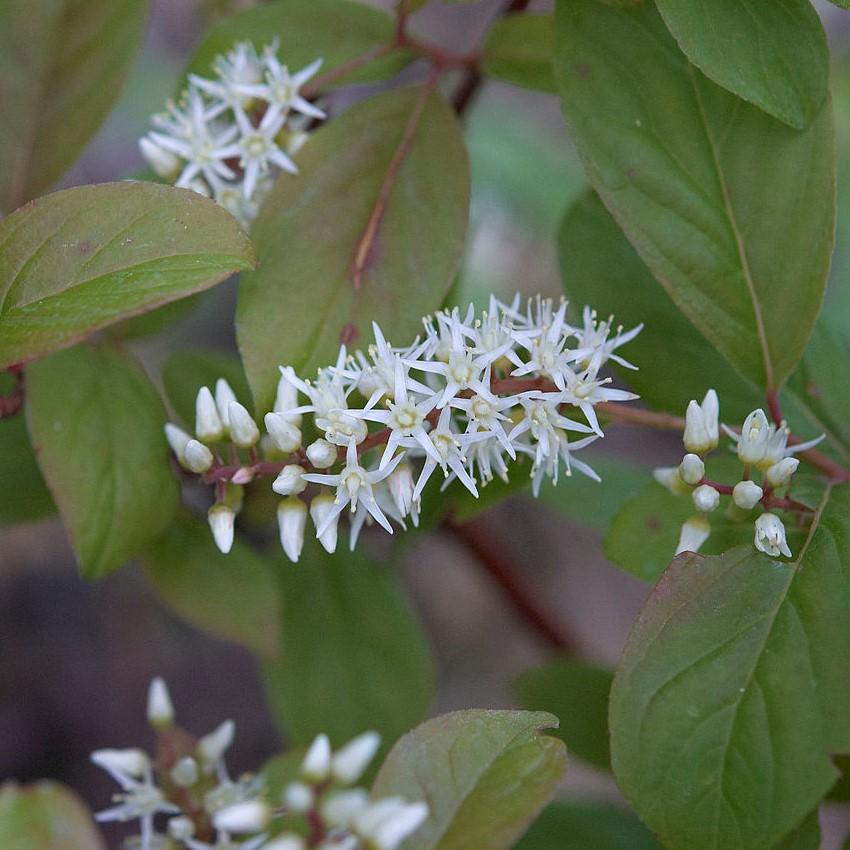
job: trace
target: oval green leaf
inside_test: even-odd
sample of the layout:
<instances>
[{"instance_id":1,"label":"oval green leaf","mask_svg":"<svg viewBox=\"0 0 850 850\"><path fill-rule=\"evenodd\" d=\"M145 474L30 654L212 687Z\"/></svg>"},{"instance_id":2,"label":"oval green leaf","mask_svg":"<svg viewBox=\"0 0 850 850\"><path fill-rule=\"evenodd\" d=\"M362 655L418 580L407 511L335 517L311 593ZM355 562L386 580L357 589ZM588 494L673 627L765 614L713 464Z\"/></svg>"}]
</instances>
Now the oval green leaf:
<instances>
[{"instance_id":1,"label":"oval green leaf","mask_svg":"<svg viewBox=\"0 0 850 850\"><path fill-rule=\"evenodd\" d=\"M250 242L230 215L217 204L189 190L142 182L124 182L68 189L34 200L0 222L0 367L29 360L70 344L105 326L213 286L235 272L254 266Z\"/></svg>"},{"instance_id":2,"label":"oval green leaf","mask_svg":"<svg viewBox=\"0 0 850 850\"><path fill-rule=\"evenodd\" d=\"M97 578L108 574L139 553L170 524L179 503L179 488L170 468L168 447L163 435L164 413L159 397L138 362L118 349L84 345L60 352L31 365L27 370L27 421L38 461L67 529L84 577Z\"/></svg>"},{"instance_id":3,"label":"oval green leaf","mask_svg":"<svg viewBox=\"0 0 850 850\"><path fill-rule=\"evenodd\" d=\"M757 850L778 843L807 816L837 778L826 752L845 751L850 744L850 657L850 581L845 566L850 559L850 484L826 491L809 536L796 550L794 562L775 562L747 545L718 556L683 555L673 561L644 607L624 652L611 695L610 722L613 765L621 788L645 821L670 849Z\"/></svg>"},{"instance_id":4,"label":"oval green leaf","mask_svg":"<svg viewBox=\"0 0 850 850\"><path fill-rule=\"evenodd\" d=\"M796 129L805 129L819 112L828 94L829 55L824 32L818 16L809 0L714 0L708 3L697 0L656 0L660 12L668 28L689 60L714 82Z\"/></svg>"},{"instance_id":5,"label":"oval green leaf","mask_svg":"<svg viewBox=\"0 0 850 850\"><path fill-rule=\"evenodd\" d=\"M565 118L592 183L647 265L678 306L738 371L761 387L779 387L800 359L815 321L824 291L834 232L835 157L830 103L826 102L805 131L797 132L712 83L686 60L650 1L632 10L615 10L593 0L560 0L557 5L555 67Z\"/></svg>"},{"instance_id":6,"label":"oval green leaf","mask_svg":"<svg viewBox=\"0 0 850 850\"><path fill-rule=\"evenodd\" d=\"M258 411L270 410L281 364L308 376L317 368L335 362L341 340L363 346L370 338L373 320L390 330L393 340L413 339L421 329L421 317L440 306L450 288L462 255L469 206L469 168L460 127L451 109L438 94L411 87L370 98L321 128L301 153L298 176L278 180L252 229L260 260L259 269L241 279L237 315L237 339ZM355 284L356 258L362 259L360 280ZM428 239L422 238L422 222L428 221Z\"/></svg>"},{"instance_id":7,"label":"oval green leaf","mask_svg":"<svg viewBox=\"0 0 850 850\"><path fill-rule=\"evenodd\" d=\"M499 19L490 30L482 51L481 70L488 76L523 87L548 92L557 91L552 68L552 58L554 47L554 17L550 14L539 14L521 13Z\"/></svg>"},{"instance_id":8,"label":"oval green leaf","mask_svg":"<svg viewBox=\"0 0 850 850\"><path fill-rule=\"evenodd\" d=\"M561 741L541 732L558 726L555 716L538 712L468 710L446 714L425 722L399 740L380 769L372 790L373 797L400 795L410 800L424 800L429 806L429 817L422 827L405 842L405 850L504 850L510 848L549 800L566 767L566 749Z\"/></svg>"},{"instance_id":9,"label":"oval green leaf","mask_svg":"<svg viewBox=\"0 0 850 850\"><path fill-rule=\"evenodd\" d=\"M123 87L143 33L148 6L147 0L36 0L5 0L0 7L0 101L3 105L3 119L0 123L0 215L9 212L48 189L61 177L102 123Z\"/></svg>"}]
</instances>

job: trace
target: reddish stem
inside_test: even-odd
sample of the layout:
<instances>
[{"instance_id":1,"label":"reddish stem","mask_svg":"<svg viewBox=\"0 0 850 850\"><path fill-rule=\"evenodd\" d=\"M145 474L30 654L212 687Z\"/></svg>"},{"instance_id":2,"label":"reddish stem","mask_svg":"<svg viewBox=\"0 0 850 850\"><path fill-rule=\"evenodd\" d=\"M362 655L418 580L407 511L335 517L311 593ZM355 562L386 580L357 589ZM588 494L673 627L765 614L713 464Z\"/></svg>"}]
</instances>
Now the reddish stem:
<instances>
[{"instance_id":1,"label":"reddish stem","mask_svg":"<svg viewBox=\"0 0 850 850\"><path fill-rule=\"evenodd\" d=\"M766 396L766 401L769 412L774 422L777 426L781 426L784 420L777 391L772 389L767 391Z\"/></svg>"},{"instance_id":2,"label":"reddish stem","mask_svg":"<svg viewBox=\"0 0 850 850\"><path fill-rule=\"evenodd\" d=\"M8 394L0 396L0 420L13 417L21 411L24 401L24 372L22 366L12 366L7 371L13 375L15 379L15 385Z\"/></svg>"}]
</instances>

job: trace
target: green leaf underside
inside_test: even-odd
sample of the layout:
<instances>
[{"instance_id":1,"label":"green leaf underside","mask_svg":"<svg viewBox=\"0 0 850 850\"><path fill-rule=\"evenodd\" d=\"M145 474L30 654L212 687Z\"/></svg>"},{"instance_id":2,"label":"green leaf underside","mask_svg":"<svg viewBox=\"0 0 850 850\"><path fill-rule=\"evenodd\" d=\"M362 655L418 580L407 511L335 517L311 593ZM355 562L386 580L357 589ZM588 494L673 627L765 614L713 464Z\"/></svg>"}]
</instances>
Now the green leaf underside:
<instances>
[{"instance_id":1,"label":"green leaf underside","mask_svg":"<svg viewBox=\"0 0 850 850\"><path fill-rule=\"evenodd\" d=\"M23 412L11 418L0 420L0 483L0 526L39 519L55 513L55 506L40 471L31 446Z\"/></svg>"},{"instance_id":2,"label":"green leaf underside","mask_svg":"<svg viewBox=\"0 0 850 850\"><path fill-rule=\"evenodd\" d=\"M575 305L574 312L587 302L604 318L612 314L627 328L644 322L644 330L621 351L625 357L642 369L632 370L613 365L614 372L651 407L682 415L690 398L701 398L710 385L718 391L723 421L740 423L751 410L765 405L762 391L754 384L741 376L680 312L662 286L657 282L596 195L589 191L572 205L565 216L559 234L559 254L565 289ZM843 366L848 355L822 319L817 325L800 362L781 394L782 408L795 434L806 438L827 434L822 448L839 459L850 461L850 422L844 412L850 408L850 385L844 378ZM660 380L649 364L663 364L664 380Z\"/></svg>"},{"instance_id":3,"label":"green leaf underside","mask_svg":"<svg viewBox=\"0 0 850 850\"><path fill-rule=\"evenodd\" d=\"M27 417L31 438L42 470L69 534L84 577L99 578L120 567L160 534L172 520L179 501L179 490L169 465L167 445L163 437L164 413L158 395L138 363L118 350L84 345L61 352L31 365L27 370Z\"/></svg>"},{"instance_id":4,"label":"green leaf underside","mask_svg":"<svg viewBox=\"0 0 850 850\"><path fill-rule=\"evenodd\" d=\"M298 566L281 558L275 562L284 613L281 632L279 660L264 667L268 695L274 713L290 742L308 745L318 732L326 732L336 747L368 728L380 732L386 747L425 716L432 696L433 669L423 634L392 573L360 553L343 551L342 541L337 555L329 556L312 540L308 541Z\"/></svg>"},{"instance_id":5,"label":"green leaf underside","mask_svg":"<svg viewBox=\"0 0 850 850\"><path fill-rule=\"evenodd\" d=\"M101 124L122 89L143 33L148 6L145 0L5 0L0 11L0 101L3 105L3 119L0 123L0 215L7 213L45 191L66 171Z\"/></svg>"},{"instance_id":6,"label":"green leaf underside","mask_svg":"<svg viewBox=\"0 0 850 850\"><path fill-rule=\"evenodd\" d=\"M582 801L578 802L556 802L547 807L539 818L516 846L514 850L659 850L660 846L646 828L633 813L609 804Z\"/></svg>"},{"instance_id":7,"label":"green leaf underside","mask_svg":"<svg viewBox=\"0 0 850 850\"><path fill-rule=\"evenodd\" d=\"M319 130L301 153L298 176L277 181L253 228L261 268L242 277L237 312L237 339L258 412L270 409L279 374L278 365L291 365L304 376L335 361L343 332L353 348L365 345L371 337L373 320L392 332L391 342L401 344L421 331L421 317L440 306L450 288L462 254L468 215L469 167L457 118L438 94L431 94L423 108L413 140L393 184L359 289L353 288L353 262L391 163L422 92L408 87L365 100ZM429 222L429 239L422 239L422 225Z\"/></svg>"},{"instance_id":8,"label":"green leaf underside","mask_svg":"<svg viewBox=\"0 0 850 850\"><path fill-rule=\"evenodd\" d=\"M561 0L557 5L555 68L565 117L591 181L634 246L679 307L740 373L762 386L780 386L794 368L805 347L822 299L833 241L835 210L835 160L830 103L826 102L805 132L795 131L710 82L683 57L650 1L633 10L616 10L591 0Z\"/></svg>"},{"instance_id":9,"label":"green leaf underside","mask_svg":"<svg viewBox=\"0 0 850 850\"><path fill-rule=\"evenodd\" d=\"M43 781L33 785L21 786L12 781L0 786L0 845L6 850L105 850L105 845L89 811L82 800L72 790L54 782Z\"/></svg>"},{"instance_id":10,"label":"green leaf underside","mask_svg":"<svg viewBox=\"0 0 850 850\"><path fill-rule=\"evenodd\" d=\"M428 721L403 737L391 751L380 770L372 791L375 798L397 794L413 800L426 800L430 810L428 821L405 843L405 850L505 850L512 845L550 798L566 766L566 751L562 742L540 732L557 726L557 719L551 715L537 712L469 710L451 713Z\"/></svg>"},{"instance_id":11,"label":"green leaf underside","mask_svg":"<svg viewBox=\"0 0 850 850\"><path fill-rule=\"evenodd\" d=\"M607 722L608 697L613 677L613 670L564 658L552 661L523 673L513 684L521 706L530 710L545 710L559 718L559 727L555 735L564 741L570 753L603 770L610 770L610 753Z\"/></svg>"},{"instance_id":12,"label":"green leaf underside","mask_svg":"<svg viewBox=\"0 0 850 850\"><path fill-rule=\"evenodd\" d=\"M552 92L557 91L552 68L552 57L554 46L554 20L552 14L536 14L524 13L509 16L498 20L489 31L482 53L482 71L488 76L526 88Z\"/></svg>"},{"instance_id":13,"label":"green leaf underside","mask_svg":"<svg viewBox=\"0 0 850 850\"><path fill-rule=\"evenodd\" d=\"M253 266L251 243L225 209L192 191L153 184L125 182L67 189L32 202L0 222L0 366L25 361L70 344L111 323L206 289L233 273Z\"/></svg>"},{"instance_id":14,"label":"green leaf underside","mask_svg":"<svg viewBox=\"0 0 850 850\"><path fill-rule=\"evenodd\" d=\"M278 655L281 618L277 585L271 565L237 540L228 556L221 554L213 542L207 523L185 513L142 555L147 575L159 595L182 617L198 628L240 644L261 655L272 658Z\"/></svg>"},{"instance_id":15,"label":"green leaf underside","mask_svg":"<svg viewBox=\"0 0 850 850\"><path fill-rule=\"evenodd\" d=\"M221 22L208 33L190 61L188 72L211 76L213 62L217 56L229 52L237 41L250 41L258 50L278 39L278 57L294 73L319 58L324 59L319 74L328 72L370 51L392 43L394 38L394 21L386 12L347 0L275 0L238 13ZM334 85L377 81L391 77L412 59L409 52L398 50L336 80Z\"/></svg>"},{"instance_id":16,"label":"green leaf underside","mask_svg":"<svg viewBox=\"0 0 850 850\"><path fill-rule=\"evenodd\" d=\"M826 753L850 749L850 659L845 651L850 642L850 533L850 485L826 491L813 529L793 562L775 562L748 545L711 557L686 554L674 560L652 593L632 632L612 689L610 719L613 764L621 789L666 847L694 850L756 850L781 841L815 806L837 777Z\"/></svg>"},{"instance_id":17,"label":"green leaf underside","mask_svg":"<svg viewBox=\"0 0 850 850\"><path fill-rule=\"evenodd\" d=\"M805 129L828 97L829 54L822 25L809 0L776 0L766 3L755 0L715 0L711 4L693 0L656 0L660 12L668 28L689 60L714 82L796 129Z\"/></svg>"}]
</instances>

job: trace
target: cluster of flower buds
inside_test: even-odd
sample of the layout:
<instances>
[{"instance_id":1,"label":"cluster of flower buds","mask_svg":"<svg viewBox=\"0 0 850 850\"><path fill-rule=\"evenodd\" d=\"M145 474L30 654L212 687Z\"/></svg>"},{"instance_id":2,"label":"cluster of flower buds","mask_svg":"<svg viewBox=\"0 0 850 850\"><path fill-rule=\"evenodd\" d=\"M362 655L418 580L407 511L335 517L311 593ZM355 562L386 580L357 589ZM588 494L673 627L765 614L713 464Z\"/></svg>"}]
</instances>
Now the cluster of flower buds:
<instances>
[{"instance_id":1,"label":"cluster of flower buds","mask_svg":"<svg viewBox=\"0 0 850 850\"><path fill-rule=\"evenodd\" d=\"M148 719L158 736L158 752L154 758L139 749L104 749L93 752L91 761L108 772L121 787L114 806L96 815L98 822L139 820L140 833L126 840L127 850L296 850L396 850L400 843L423 824L429 813L426 804L396 797L371 799L365 789L352 787L361 777L379 749L380 737L375 732L364 733L333 753L326 735L316 737L301 765L299 778L285 786L281 801L270 801L263 776L249 774L232 780L223 759L234 737L234 724L229 719L208 735L197 740L176 725L174 710L165 682L158 678L152 681L148 695ZM166 831L158 832L155 821L160 815Z\"/></svg>"},{"instance_id":2,"label":"cluster of flower buds","mask_svg":"<svg viewBox=\"0 0 850 850\"><path fill-rule=\"evenodd\" d=\"M195 439L171 424L165 432L182 466L217 483L219 497L210 512L210 523L219 549L230 549L239 496L232 488L260 475L277 474L271 488L283 498L277 510L282 548L293 562L300 557L309 513L322 546L331 553L336 549L339 518L346 509L351 517L349 541L353 550L364 523L373 521L392 534L393 524L418 523L421 493L435 471L440 470L446 487L457 479L473 496L496 475L507 481L509 461L528 457L535 496L546 477L556 484L562 469L569 476L574 468L598 481L595 471L573 454L603 435L594 407L601 402L631 400L634 394L607 386L612 379L599 376L608 359L635 368L614 352L639 332L639 326L625 333L585 308L580 326L566 321L566 303L536 298L522 311L517 297L510 306L494 299L479 319L471 306L464 314L455 308L424 319L424 334L406 347L393 347L374 324L375 344L350 356L343 346L335 365L320 370L314 381L300 379L291 367L282 367L274 409L263 418L268 436L261 442L258 426L222 380L198 393ZM226 466L215 443L229 438L231 455L249 455ZM302 428L318 431L323 435L302 448Z\"/></svg>"},{"instance_id":3,"label":"cluster of flower buds","mask_svg":"<svg viewBox=\"0 0 850 850\"><path fill-rule=\"evenodd\" d=\"M789 507L788 500L782 497L799 465L799 460L793 454L808 449L819 443L823 436L807 442L798 442L789 446L790 430L784 421L778 425L770 423L763 410L757 409L748 415L739 431L723 425L724 432L730 437L743 468L740 480L733 485L721 484L706 478L705 457L718 446L720 434L718 396L711 388L699 405L695 399L690 401L686 413L683 441L686 452L678 467L656 469L653 477L675 494L689 494L698 513L684 523L676 553L699 550L710 535L709 514L719 506L721 495L730 495L737 517L746 516L759 506L763 509L755 520L755 548L773 557L793 555L787 543L784 522L770 509ZM761 474L761 484L753 479Z\"/></svg>"},{"instance_id":4,"label":"cluster of flower buds","mask_svg":"<svg viewBox=\"0 0 850 850\"><path fill-rule=\"evenodd\" d=\"M299 93L300 89L320 69L321 58L293 75L277 58L277 41L266 46L259 55L250 42L240 42L226 55L217 57L213 64L215 80L190 74L189 84L177 103L169 101L164 112L154 115L152 121L154 129L140 139L140 150L155 172L169 181L213 198L244 224L254 219L277 171L298 172L292 158L306 141L309 122L326 117L324 112Z\"/></svg>"}]
</instances>

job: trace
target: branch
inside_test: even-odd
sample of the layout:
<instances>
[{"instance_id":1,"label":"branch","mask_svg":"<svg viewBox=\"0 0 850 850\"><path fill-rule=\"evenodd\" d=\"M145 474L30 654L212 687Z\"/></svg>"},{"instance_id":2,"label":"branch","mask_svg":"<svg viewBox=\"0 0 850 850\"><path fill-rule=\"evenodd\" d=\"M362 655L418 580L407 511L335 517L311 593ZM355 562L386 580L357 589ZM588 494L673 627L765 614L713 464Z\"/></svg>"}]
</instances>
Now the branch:
<instances>
[{"instance_id":1,"label":"branch","mask_svg":"<svg viewBox=\"0 0 850 850\"><path fill-rule=\"evenodd\" d=\"M330 85L359 69L366 66L392 52L400 45L396 43L389 43L371 49L320 75L303 87L301 94L308 98L314 97Z\"/></svg>"}]
</instances>

